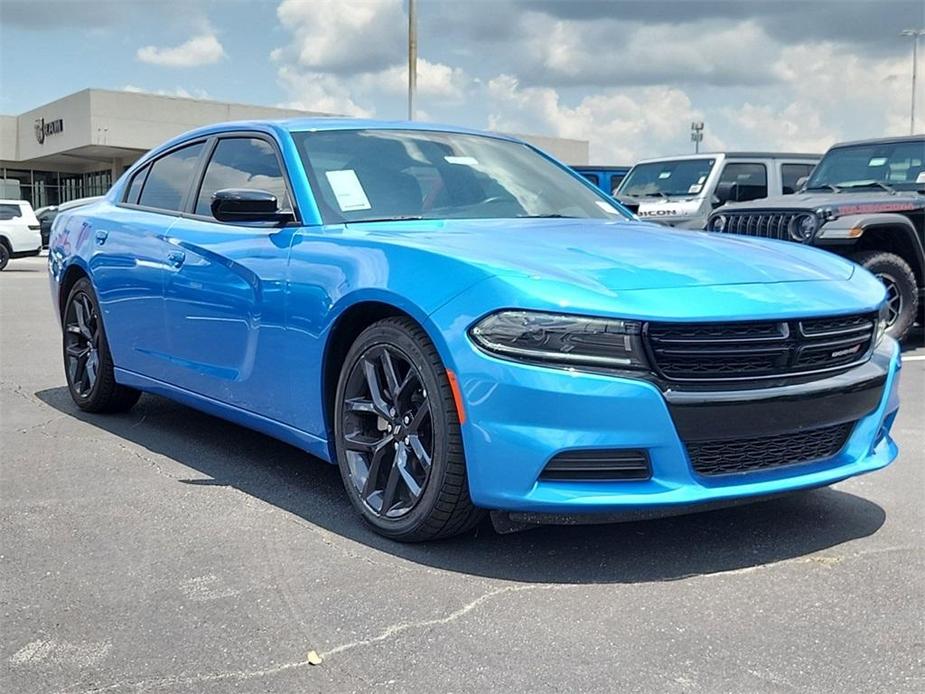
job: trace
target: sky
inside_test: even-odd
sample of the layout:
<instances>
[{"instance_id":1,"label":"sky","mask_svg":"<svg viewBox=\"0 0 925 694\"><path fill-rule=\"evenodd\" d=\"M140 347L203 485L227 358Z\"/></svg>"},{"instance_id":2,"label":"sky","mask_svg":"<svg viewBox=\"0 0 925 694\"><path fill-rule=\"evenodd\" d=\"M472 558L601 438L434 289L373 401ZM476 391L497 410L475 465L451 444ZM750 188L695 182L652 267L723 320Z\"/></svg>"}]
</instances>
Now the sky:
<instances>
[{"instance_id":1,"label":"sky","mask_svg":"<svg viewBox=\"0 0 925 694\"><path fill-rule=\"evenodd\" d=\"M925 28L925 0L545 0L418 0L418 120L590 140L592 161L603 164L632 163L640 158L690 152L690 122L705 121L704 148L823 151L835 141L908 133L912 74L911 39L899 36L905 28ZM0 0L0 113L17 114L87 87L129 90L392 119L407 117L407 0ZM917 132L925 131L925 37L920 42Z\"/></svg>"}]
</instances>

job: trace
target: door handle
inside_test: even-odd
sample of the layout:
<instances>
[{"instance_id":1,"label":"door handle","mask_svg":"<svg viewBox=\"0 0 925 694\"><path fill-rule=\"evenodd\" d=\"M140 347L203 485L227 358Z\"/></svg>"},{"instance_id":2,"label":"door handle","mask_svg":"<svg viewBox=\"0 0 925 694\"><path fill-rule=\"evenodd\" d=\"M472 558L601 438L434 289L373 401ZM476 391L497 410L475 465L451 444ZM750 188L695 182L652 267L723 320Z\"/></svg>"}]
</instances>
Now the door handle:
<instances>
[{"instance_id":1,"label":"door handle","mask_svg":"<svg viewBox=\"0 0 925 694\"><path fill-rule=\"evenodd\" d=\"M172 267L176 268L180 268L185 261L186 255L183 251L173 251L168 254L167 258L168 262Z\"/></svg>"},{"instance_id":2,"label":"door handle","mask_svg":"<svg viewBox=\"0 0 925 694\"><path fill-rule=\"evenodd\" d=\"M107 239L109 232L105 230L99 229L95 233L95 237L97 245L103 245Z\"/></svg>"}]
</instances>

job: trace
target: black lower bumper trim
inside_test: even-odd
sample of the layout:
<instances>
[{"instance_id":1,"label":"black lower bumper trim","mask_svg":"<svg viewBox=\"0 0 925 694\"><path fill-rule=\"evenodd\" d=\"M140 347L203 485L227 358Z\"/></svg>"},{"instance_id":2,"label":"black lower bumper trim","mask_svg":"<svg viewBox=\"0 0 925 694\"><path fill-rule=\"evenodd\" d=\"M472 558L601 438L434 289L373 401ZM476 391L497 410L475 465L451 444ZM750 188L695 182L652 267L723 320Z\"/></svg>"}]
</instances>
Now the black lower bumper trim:
<instances>
[{"instance_id":1,"label":"black lower bumper trim","mask_svg":"<svg viewBox=\"0 0 925 694\"><path fill-rule=\"evenodd\" d=\"M847 372L818 381L775 388L718 392L670 391L665 393L671 415L681 439L686 442L744 439L810 430L858 420L874 411L882 399L889 361L884 364L880 358L872 360Z\"/></svg>"}]
</instances>

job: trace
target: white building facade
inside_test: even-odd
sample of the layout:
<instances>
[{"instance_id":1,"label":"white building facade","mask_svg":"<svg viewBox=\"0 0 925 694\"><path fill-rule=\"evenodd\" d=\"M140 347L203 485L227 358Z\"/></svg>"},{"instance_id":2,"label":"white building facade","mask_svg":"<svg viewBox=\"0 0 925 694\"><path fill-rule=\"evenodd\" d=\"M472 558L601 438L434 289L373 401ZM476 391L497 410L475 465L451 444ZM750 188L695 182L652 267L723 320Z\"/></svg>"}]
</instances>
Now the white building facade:
<instances>
[{"instance_id":1,"label":"white building facade","mask_svg":"<svg viewBox=\"0 0 925 694\"><path fill-rule=\"evenodd\" d=\"M325 113L200 100L124 91L85 89L17 116L0 115L0 199L26 199L36 208L82 197L104 194L121 173L149 149L192 128L223 121L333 115ZM521 137L569 164L583 164L588 162L588 141L524 135Z\"/></svg>"}]
</instances>

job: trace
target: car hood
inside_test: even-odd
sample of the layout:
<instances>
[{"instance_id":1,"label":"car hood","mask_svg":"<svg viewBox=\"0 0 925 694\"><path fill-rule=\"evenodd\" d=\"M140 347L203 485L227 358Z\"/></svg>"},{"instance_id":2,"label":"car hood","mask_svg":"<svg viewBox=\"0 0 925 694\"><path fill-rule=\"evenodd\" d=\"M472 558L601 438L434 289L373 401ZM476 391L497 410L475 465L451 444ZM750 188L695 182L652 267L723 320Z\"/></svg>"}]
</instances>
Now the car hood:
<instances>
[{"instance_id":1,"label":"car hood","mask_svg":"<svg viewBox=\"0 0 925 694\"><path fill-rule=\"evenodd\" d=\"M478 267L490 275L517 275L584 286L608 293L627 290L741 284L846 280L852 276L854 265L834 255L790 243L678 230L642 222L577 219L509 219L501 220L461 220L372 223L347 225L348 233L362 235L366 240L417 248L453 258Z\"/></svg>"},{"instance_id":2,"label":"car hood","mask_svg":"<svg viewBox=\"0 0 925 694\"><path fill-rule=\"evenodd\" d=\"M902 191L893 194L886 191L866 190L860 191L846 191L841 193L813 191L782 196L777 196L740 203L730 203L718 209L716 213L727 210L805 209L809 210L824 209L838 215L909 211L925 207L925 196L914 192Z\"/></svg>"}]
</instances>

